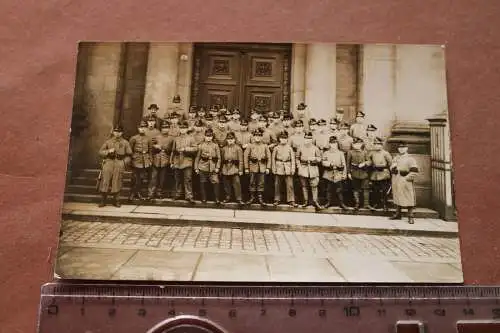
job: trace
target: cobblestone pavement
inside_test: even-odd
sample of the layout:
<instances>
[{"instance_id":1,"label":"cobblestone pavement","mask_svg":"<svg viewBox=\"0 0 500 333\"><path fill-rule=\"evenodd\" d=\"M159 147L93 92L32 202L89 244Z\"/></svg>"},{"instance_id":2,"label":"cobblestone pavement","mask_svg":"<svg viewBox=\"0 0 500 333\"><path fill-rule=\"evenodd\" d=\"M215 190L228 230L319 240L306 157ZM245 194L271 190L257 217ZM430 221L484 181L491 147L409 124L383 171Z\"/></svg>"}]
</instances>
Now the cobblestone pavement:
<instances>
[{"instance_id":1,"label":"cobblestone pavement","mask_svg":"<svg viewBox=\"0 0 500 333\"><path fill-rule=\"evenodd\" d=\"M326 258L329 254L343 252L403 259L429 261L455 261L458 256L458 238L417 237L330 233L262 230L219 228L188 226L184 227L176 226L168 226L91 222L63 221L63 229L62 244L74 246L109 247L118 247L122 249L134 249L201 252L225 252L268 255L300 255L305 254Z\"/></svg>"},{"instance_id":2,"label":"cobblestone pavement","mask_svg":"<svg viewBox=\"0 0 500 333\"><path fill-rule=\"evenodd\" d=\"M126 278L130 276L138 279L217 280L228 278L226 269L235 270L241 265L247 273L241 272L230 280L247 279L253 275L252 281L268 280L313 281L324 281L323 274L328 277L327 281L394 282L460 282L461 273L458 238L449 238L307 232L219 228L191 226L183 227L122 223L86 222L67 220L63 221L58 266L64 277L71 277ZM300 271L303 266L314 265L308 275ZM114 266L111 271L105 271L108 277L99 276L99 269L104 269ZM169 276L157 271L163 266L168 266ZM135 269L130 275L124 273L123 268ZM182 262L181 266L170 267L175 260ZM214 270L218 270L220 278L214 278ZM147 276L141 272L152 269ZM186 274L176 274L186 268ZM92 275L92 267L98 270ZM169 256L171 261L162 261ZM97 269L100 262L103 266Z\"/></svg>"}]
</instances>

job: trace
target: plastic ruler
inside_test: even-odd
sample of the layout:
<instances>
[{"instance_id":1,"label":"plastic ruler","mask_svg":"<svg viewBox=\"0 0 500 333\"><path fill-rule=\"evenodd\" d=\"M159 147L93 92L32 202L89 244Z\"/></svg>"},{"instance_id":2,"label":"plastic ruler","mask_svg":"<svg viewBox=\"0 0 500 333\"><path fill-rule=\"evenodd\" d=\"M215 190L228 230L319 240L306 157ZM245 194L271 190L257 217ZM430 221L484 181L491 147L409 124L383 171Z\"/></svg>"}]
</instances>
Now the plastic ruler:
<instances>
[{"instance_id":1,"label":"plastic ruler","mask_svg":"<svg viewBox=\"0 0 500 333\"><path fill-rule=\"evenodd\" d=\"M254 332L267 333L287 332L291 333L384 332L421 333L425 332L448 333L456 332L467 333L500 333L500 287L472 286L266 286L220 285L131 285L51 283L42 286L38 329L38 333L106 333L110 332L147 333L246 333Z\"/></svg>"}]
</instances>

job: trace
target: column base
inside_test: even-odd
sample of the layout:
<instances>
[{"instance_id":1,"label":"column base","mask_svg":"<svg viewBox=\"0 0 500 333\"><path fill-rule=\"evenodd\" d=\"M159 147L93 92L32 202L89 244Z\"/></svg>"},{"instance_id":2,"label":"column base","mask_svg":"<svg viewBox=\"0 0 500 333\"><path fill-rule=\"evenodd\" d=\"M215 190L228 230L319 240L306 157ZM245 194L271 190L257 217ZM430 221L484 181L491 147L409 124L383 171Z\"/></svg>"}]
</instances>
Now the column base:
<instances>
[{"instance_id":1,"label":"column base","mask_svg":"<svg viewBox=\"0 0 500 333\"><path fill-rule=\"evenodd\" d=\"M430 128L428 124L424 123L419 123L399 122L394 125L391 130L391 134L387 141L387 150L392 153L397 153L397 148L399 143L404 142L408 144L410 154L417 154L430 155Z\"/></svg>"}]
</instances>

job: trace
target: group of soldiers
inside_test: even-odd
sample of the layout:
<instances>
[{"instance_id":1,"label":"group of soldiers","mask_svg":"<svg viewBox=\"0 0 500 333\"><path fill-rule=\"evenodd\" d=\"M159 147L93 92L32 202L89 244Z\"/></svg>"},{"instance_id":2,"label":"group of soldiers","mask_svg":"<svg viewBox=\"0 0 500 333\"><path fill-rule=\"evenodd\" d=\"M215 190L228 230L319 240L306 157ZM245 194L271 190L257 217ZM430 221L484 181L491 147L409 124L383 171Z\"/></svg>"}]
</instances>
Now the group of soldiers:
<instances>
[{"instance_id":1,"label":"group of soldiers","mask_svg":"<svg viewBox=\"0 0 500 333\"><path fill-rule=\"evenodd\" d=\"M130 164L133 172L130 199L146 199L165 198L165 189L172 173L175 184L173 199L195 203L195 195L204 203L211 197L219 205L235 200L241 207L256 202L265 206L265 190L273 183L273 205L284 203L292 207L298 207L296 198L300 197L300 207L312 205L318 210L338 205L343 211L352 209L356 212L362 207L372 210L379 209L387 210L388 195L391 189L397 209L391 219L401 219L401 208L408 208L408 223L413 223L413 209L416 205L413 181L418 170L415 160L408 154L406 144L399 145L399 155L394 158L384 148L384 142L377 134L376 126L365 123L365 114L357 112L355 124L349 125L343 121L341 108L330 120L308 118L305 103L300 103L297 107L295 117L284 111L271 113L267 116L255 111L250 112L250 121L240 118L240 110L214 106L208 107L190 107L186 117L175 111L167 112L162 118L158 114L159 107L154 103L149 106L148 113L138 126L138 133L127 141L122 137L123 131L120 126L114 126L112 137L105 142L99 152L103 159L102 169L97 186L101 196L100 207L105 206L108 195L113 196L115 206L120 206L119 197L124 169ZM344 198L346 188L351 190L354 204L352 208L348 207ZM144 184L147 184L147 197L143 197ZM249 193L247 200L242 200L245 193ZM320 193L326 202L320 203ZM198 188L194 194L193 185Z\"/></svg>"}]
</instances>

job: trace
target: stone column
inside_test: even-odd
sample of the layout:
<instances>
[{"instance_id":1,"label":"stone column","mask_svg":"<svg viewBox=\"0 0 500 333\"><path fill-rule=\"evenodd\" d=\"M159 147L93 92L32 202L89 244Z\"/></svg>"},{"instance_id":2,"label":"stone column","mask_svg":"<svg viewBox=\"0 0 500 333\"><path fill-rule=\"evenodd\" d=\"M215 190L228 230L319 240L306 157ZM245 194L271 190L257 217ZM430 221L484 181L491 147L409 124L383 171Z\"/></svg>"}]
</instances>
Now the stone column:
<instances>
[{"instance_id":1,"label":"stone column","mask_svg":"<svg viewBox=\"0 0 500 333\"><path fill-rule=\"evenodd\" d=\"M111 133L114 121L120 71L120 63L122 56L123 43L108 42L110 43L88 43L86 72L79 75L85 75L83 97L81 102L87 115L88 126L79 139L85 143L77 158L79 162L79 167L84 168L97 168L101 159L98 152L104 141L108 139Z\"/></svg>"},{"instance_id":2,"label":"stone column","mask_svg":"<svg viewBox=\"0 0 500 333\"><path fill-rule=\"evenodd\" d=\"M305 103L308 105L309 117L328 119L335 114L336 108L336 44L329 44L315 43L307 45L306 68L306 78Z\"/></svg>"},{"instance_id":3,"label":"stone column","mask_svg":"<svg viewBox=\"0 0 500 333\"><path fill-rule=\"evenodd\" d=\"M290 108L291 112L295 115L295 111L298 104L305 101L305 83L306 61L306 54L307 48L306 44L293 44L292 49L291 74L291 100Z\"/></svg>"},{"instance_id":4,"label":"stone column","mask_svg":"<svg viewBox=\"0 0 500 333\"><path fill-rule=\"evenodd\" d=\"M193 43L181 43L179 47L178 66L177 89L176 93L180 95L181 99L181 112L187 113L190 105L191 85L192 78L193 58Z\"/></svg>"},{"instance_id":5,"label":"stone column","mask_svg":"<svg viewBox=\"0 0 500 333\"><path fill-rule=\"evenodd\" d=\"M150 43L144 102L144 110L151 104L157 103L160 109L158 113L162 116L172 104L172 98L177 92L178 75L179 65L179 51L180 47L179 43Z\"/></svg>"},{"instance_id":6,"label":"stone column","mask_svg":"<svg viewBox=\"0 0 500 333\"><path fill-rule=\"evenodd\" d=\"M372 123L379 128L379 134L387 138L391 133L391 128L396 117L395 112L395 104L396 84L395 80L396 62L396 54L395 46L391 45L366 44L361 47L361 55L359 81L360 82L359 93L360 98L359 105L366 115L366 119L368 123Z\"/></svg>"}]
</instances>

